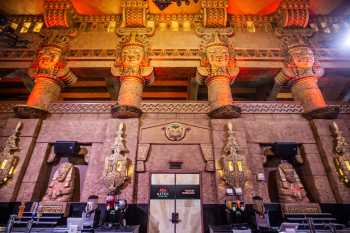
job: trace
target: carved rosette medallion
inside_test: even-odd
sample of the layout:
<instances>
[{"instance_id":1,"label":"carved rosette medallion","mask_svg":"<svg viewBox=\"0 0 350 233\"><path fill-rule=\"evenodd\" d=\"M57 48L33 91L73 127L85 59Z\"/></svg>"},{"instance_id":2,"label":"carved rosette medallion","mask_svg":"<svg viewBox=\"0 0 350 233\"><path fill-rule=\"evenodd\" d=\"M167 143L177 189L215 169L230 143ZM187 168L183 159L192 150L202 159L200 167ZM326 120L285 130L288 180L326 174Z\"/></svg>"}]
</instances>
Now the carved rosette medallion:
<instances>
[{"instance_id":1,"label":"carved rosette medallion","mask_svg":"<svg viewBox=\"0 0 350 233\"><path fill-rule=\"evenodd\" d=\"M46 38L42 46L38 51L37 56L28 72L28 73L35 81L33 89L27 101L27 105L20 105L15 107L14 110L17 116L21 118L45 118L48 114L48 108L50 103L59 99L62 88L70 86L76 82L77 78L70 70L67 66L64 57L69 45L70 40L76 35L76 33L68 30L64 31L58 30L52 30L46 33Z\"/></svg>"},{"instance_id":2,"label":"carved rosette medallion","mask_svg":"<svg viewBox=\"0 0 350 233\"><path fill-rule=\"evenodd\" d=\"M19 150L18 144L19 142L19 137L20 131L22 127L22 123L20 122L19 122L16 127L15 132L6 140L5 145L1 153L0 154L0 185L2 185L6 183L14 174L15 169L17 165L19 158L16 154Z\"/></svg>"},{"instance_id":3,"label":"carved rosette medallion","mask_svg":"<svg viewBox=\"0 0 350 233\"><path fill-rule=\"evenodd\" d=\"M208 114L211 118L235 118L240 116L240 108L233 105L232 95L230 86L234 81L239 72L239 68L235 66L233 50L228 45L228 43L219 38L218 33L212 33L209 37L205 38L206 42L202 47L202 55L201 66L197 68L197 81L200 82L204 81L207 85L208 89L208 98L211 110Z\"/></svg>"},{"instance_id":4,"label":"carved rosette medallion","mask_svg":"<svg viewBox=\"0 0 350 233\"><path fill-rule=\"evenodd\" d=\"M187 131L188 131L191 129L180 123L176 122L175 122L167 125L166 127L162 128L164 130L166 138L171 141L180 141L184 139L186 135Z\"/></svg>"},{"instance_id":5,"label":"carved rosette medallion","mask_svg":"<svg viewBox=\"0 0 350 233\"><path fill-rule=\"evenodd\" d=\"M312 33L298 33L298 31L288 30L277 30L276 32L278 36L282 38L283 46L286 53L286 58L285 65L280 74L276 76L275 81L278 86L285 85L291 86L292 93L295 99L301 103L304 109L304 116L308 119L315 119L319 118L324 119L332 119L337 117L339 112L339 108L332 106L327 106L327 105L317 83L319 78L324 74L324 69L320 66L312 49L307 44L307 37L311 37Z\"/></svg>"},{"instance_id":6,"label":"carved rosette medallion","mask_svg":"<svg viewBox=\"0 0 350 233\"><path fill-rule=\"evenodd\" d=\"M343 135L338 126L336 122L332 122L330 126L334 139L334 155L335 153L334 160L335 166L339 177L342 182L349 187L350 187L350 146L346 139Z\"/></svg>"},{"instance_id":7,"label":"carved rosette medallion","mask_svg":"<svg viewBox=\"0 0 350 233\"><path fill-rule=\"evenodd\" d=\"M128 177L128 160L126 154L128 150L125 144L125 124L120 122L117 132L113 146L111 154L106 157L104 166L103 175L103 180L104 184L109 192L116 192L118 188L119 188L124 184Z\"/></svg>"}]
</instances>

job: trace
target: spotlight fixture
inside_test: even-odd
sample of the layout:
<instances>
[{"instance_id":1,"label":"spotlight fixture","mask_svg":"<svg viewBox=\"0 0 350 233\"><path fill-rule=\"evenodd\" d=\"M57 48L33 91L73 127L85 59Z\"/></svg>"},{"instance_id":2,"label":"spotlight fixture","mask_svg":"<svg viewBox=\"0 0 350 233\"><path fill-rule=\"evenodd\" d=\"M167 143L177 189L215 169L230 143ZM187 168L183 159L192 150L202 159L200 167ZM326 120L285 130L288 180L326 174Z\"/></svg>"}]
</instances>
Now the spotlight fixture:
<instances>
[{"instance_id":1,"label":"spotlight fixture","mask_svg":"<svg viewBox=\"0 0 350 233\"><path fill-rule=\"evenodd\" d=\"M200 1L198 0L153 0L153 2L157 5L160 10L163 10L169 6L170 4L175 3L179 7L181 7L184 2L184 5L188 6L192 3L191 2L197 3Z\"/></svg>"}]
</instances>

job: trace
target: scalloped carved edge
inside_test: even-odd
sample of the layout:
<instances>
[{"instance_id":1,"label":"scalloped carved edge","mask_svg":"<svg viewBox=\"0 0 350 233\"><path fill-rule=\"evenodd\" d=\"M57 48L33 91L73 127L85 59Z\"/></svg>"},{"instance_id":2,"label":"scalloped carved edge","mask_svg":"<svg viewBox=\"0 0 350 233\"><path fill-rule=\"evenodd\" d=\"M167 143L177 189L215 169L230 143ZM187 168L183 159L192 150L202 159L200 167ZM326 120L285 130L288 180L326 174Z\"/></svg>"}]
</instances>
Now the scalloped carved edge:
<instances>
[{"instance_id":1,"label":"scalloped carved edge","mask_svg":"<svg viewBox=\"0 0 350 233\"><path fill-rule=\"evenodd\" d=\"M174 102L170 103L161 103L143 102L140 109L145 113L194 113L205 114L209 112L210 108L208 102L200 102L178 103ZM241 108L243 114L248 113L265 113L288 114L303 114L303 109L300 104L293 102L285 102L281 103L275 102L235 102L235 105ZM99 103L54 103L50 104L49 111L52 113L110 113L110 109L116 103L112 102L101 102ZM0 104L0 113L13 113L13 108L20 103L8 103L4 102ZM340 114L350 114L350 103L343 103L337 105L340 109Z\"/></svg>"}]
</instances>

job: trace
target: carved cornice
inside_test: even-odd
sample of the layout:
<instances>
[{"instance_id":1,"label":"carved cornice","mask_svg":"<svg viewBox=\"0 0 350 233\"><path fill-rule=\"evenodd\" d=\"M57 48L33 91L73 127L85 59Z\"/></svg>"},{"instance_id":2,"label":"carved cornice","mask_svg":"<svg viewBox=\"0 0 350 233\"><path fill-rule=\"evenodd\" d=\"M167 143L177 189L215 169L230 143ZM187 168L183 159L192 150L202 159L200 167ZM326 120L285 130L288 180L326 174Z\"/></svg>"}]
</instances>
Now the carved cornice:
<instances>
[{"instance_id":1,"label":"carved cornice","mask_svg":"<svg viewBox=\"0 0 350 233\"><path fill-rule=\"evenodd\" d=\"M299 114L303 113L303 109L300 104L293 102L235 102L235 105L241 108L243 114L284 114ZM144 113L184 113L205 114L209 112L209 104L206 102L168 103L143 102L140 107ZM110 109L116 102L83 103L78 103L70 102L72 103L65 102L67 103L54 103L50 104L49 111L52 113L110 113ZM19 103L17 102L13 102L9 103L5 102L0 102L0 113L13 113L13 107ZM336 105L340 107L340 113L345 114L350 114L350 103L344 103Z\"/></svg>"},{"instance_id":2,"label":"carved cornice","mask_svg":"<svg viewBox=\"0 0 350 233\"><path fill-rule=\"evenodd\" d=\"M229 24L233 27L235 32L273 32L274 30L273 24L274 22L275 17L273 16L268 16L248 15L231 15L229 18Z\"/></svg>"},{"instance_id":3,"label":"carved cornice","mask_svg":"<svg viewBox=\"0 0 350 233\"><path fill-rule=\"evenodd\" d=\"M148 14L147 17L148 20L152 21L157 25L160 23L165 23L169 24L173 21L176 21L180 23L181 24L187 21L188 22L189 22L192 24L200 24L202 19L202 15L200 14L174 14L170 15L160 14Z\"/></svg>"}]
</instances>

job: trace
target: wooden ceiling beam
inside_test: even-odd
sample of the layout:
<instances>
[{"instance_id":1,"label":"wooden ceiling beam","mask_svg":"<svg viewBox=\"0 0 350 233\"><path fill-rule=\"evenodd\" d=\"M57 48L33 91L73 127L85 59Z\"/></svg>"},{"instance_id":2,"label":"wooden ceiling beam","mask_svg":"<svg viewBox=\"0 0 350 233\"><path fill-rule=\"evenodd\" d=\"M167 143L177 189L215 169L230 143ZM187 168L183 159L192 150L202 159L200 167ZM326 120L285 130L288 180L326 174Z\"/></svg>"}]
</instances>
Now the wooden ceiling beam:
<instances>
[{"instance_id":1,"label":"wooden ceiling beam","mask_svg":"<svg viewBox=\"0 0 350 233\"><path fill-rule=\"evenodd\" d=\"M0 94L7 94L5 95L14 94L12 95L21 94L27 94L31 93L25 88L7 88L4 86L0 86ZM4 88L1 88L2 87Z\"/></svg>"},{"instance_id":2,"label":"wooden ceiling beam","mask_svg":"<svg viewBox=\"0 0 350 233\"><path fill-rule=\"evenodd\" d=\"M187 98L187 93L185 92L143 92L143 95L141 95L145 98L156 98L154 99L161 98L167 99L178 98Z\"/></svg>"},{"instance_id":3,"label":"wooden ceiling beam","mask_svg":"<svg viewBox=\"0 0 350 233\"><path fill-rule=\"evenodd\" d=\"M153 86L187 86L188 84L189 83L185 80L156 80L150 85Z\"/></svg>"},{"instance_id":4,"label":"wooden ceiling beam","mask_svg":"<svg viewBox=\"0 0 350 233\"><path fill-rule=\"evenodd\" d=\"M231 89L232 93L237 94L255 94L256 92L256 88L250 88L236 87L232 87Z\"/></svg>"},{"instance_id":5,"label":"wooden ceiling beam","mask_svg":"<svg viewBox=\"0 0 350 233\"><path fill-rule=\"evenodd\" d=\"M106 82L104 80L98 81L87 81L89 80L79 81L79 80L72 86L75 87L106 87Z\"/></svg>"},{"instance_id":6,"label":"wooden ceiling beam","mask_svg":"<svg viewBox=\"0 0 350 233\"><path fill-rule=\"evenodd\" d=\"M101 98L105 99L109 99L110 97L109 93L105 92L99 92L101 93L95 92L96 93L86 92L65 92L61 94L61 97L64 99L101 99Z\"/></svg>"}]
</instances>

